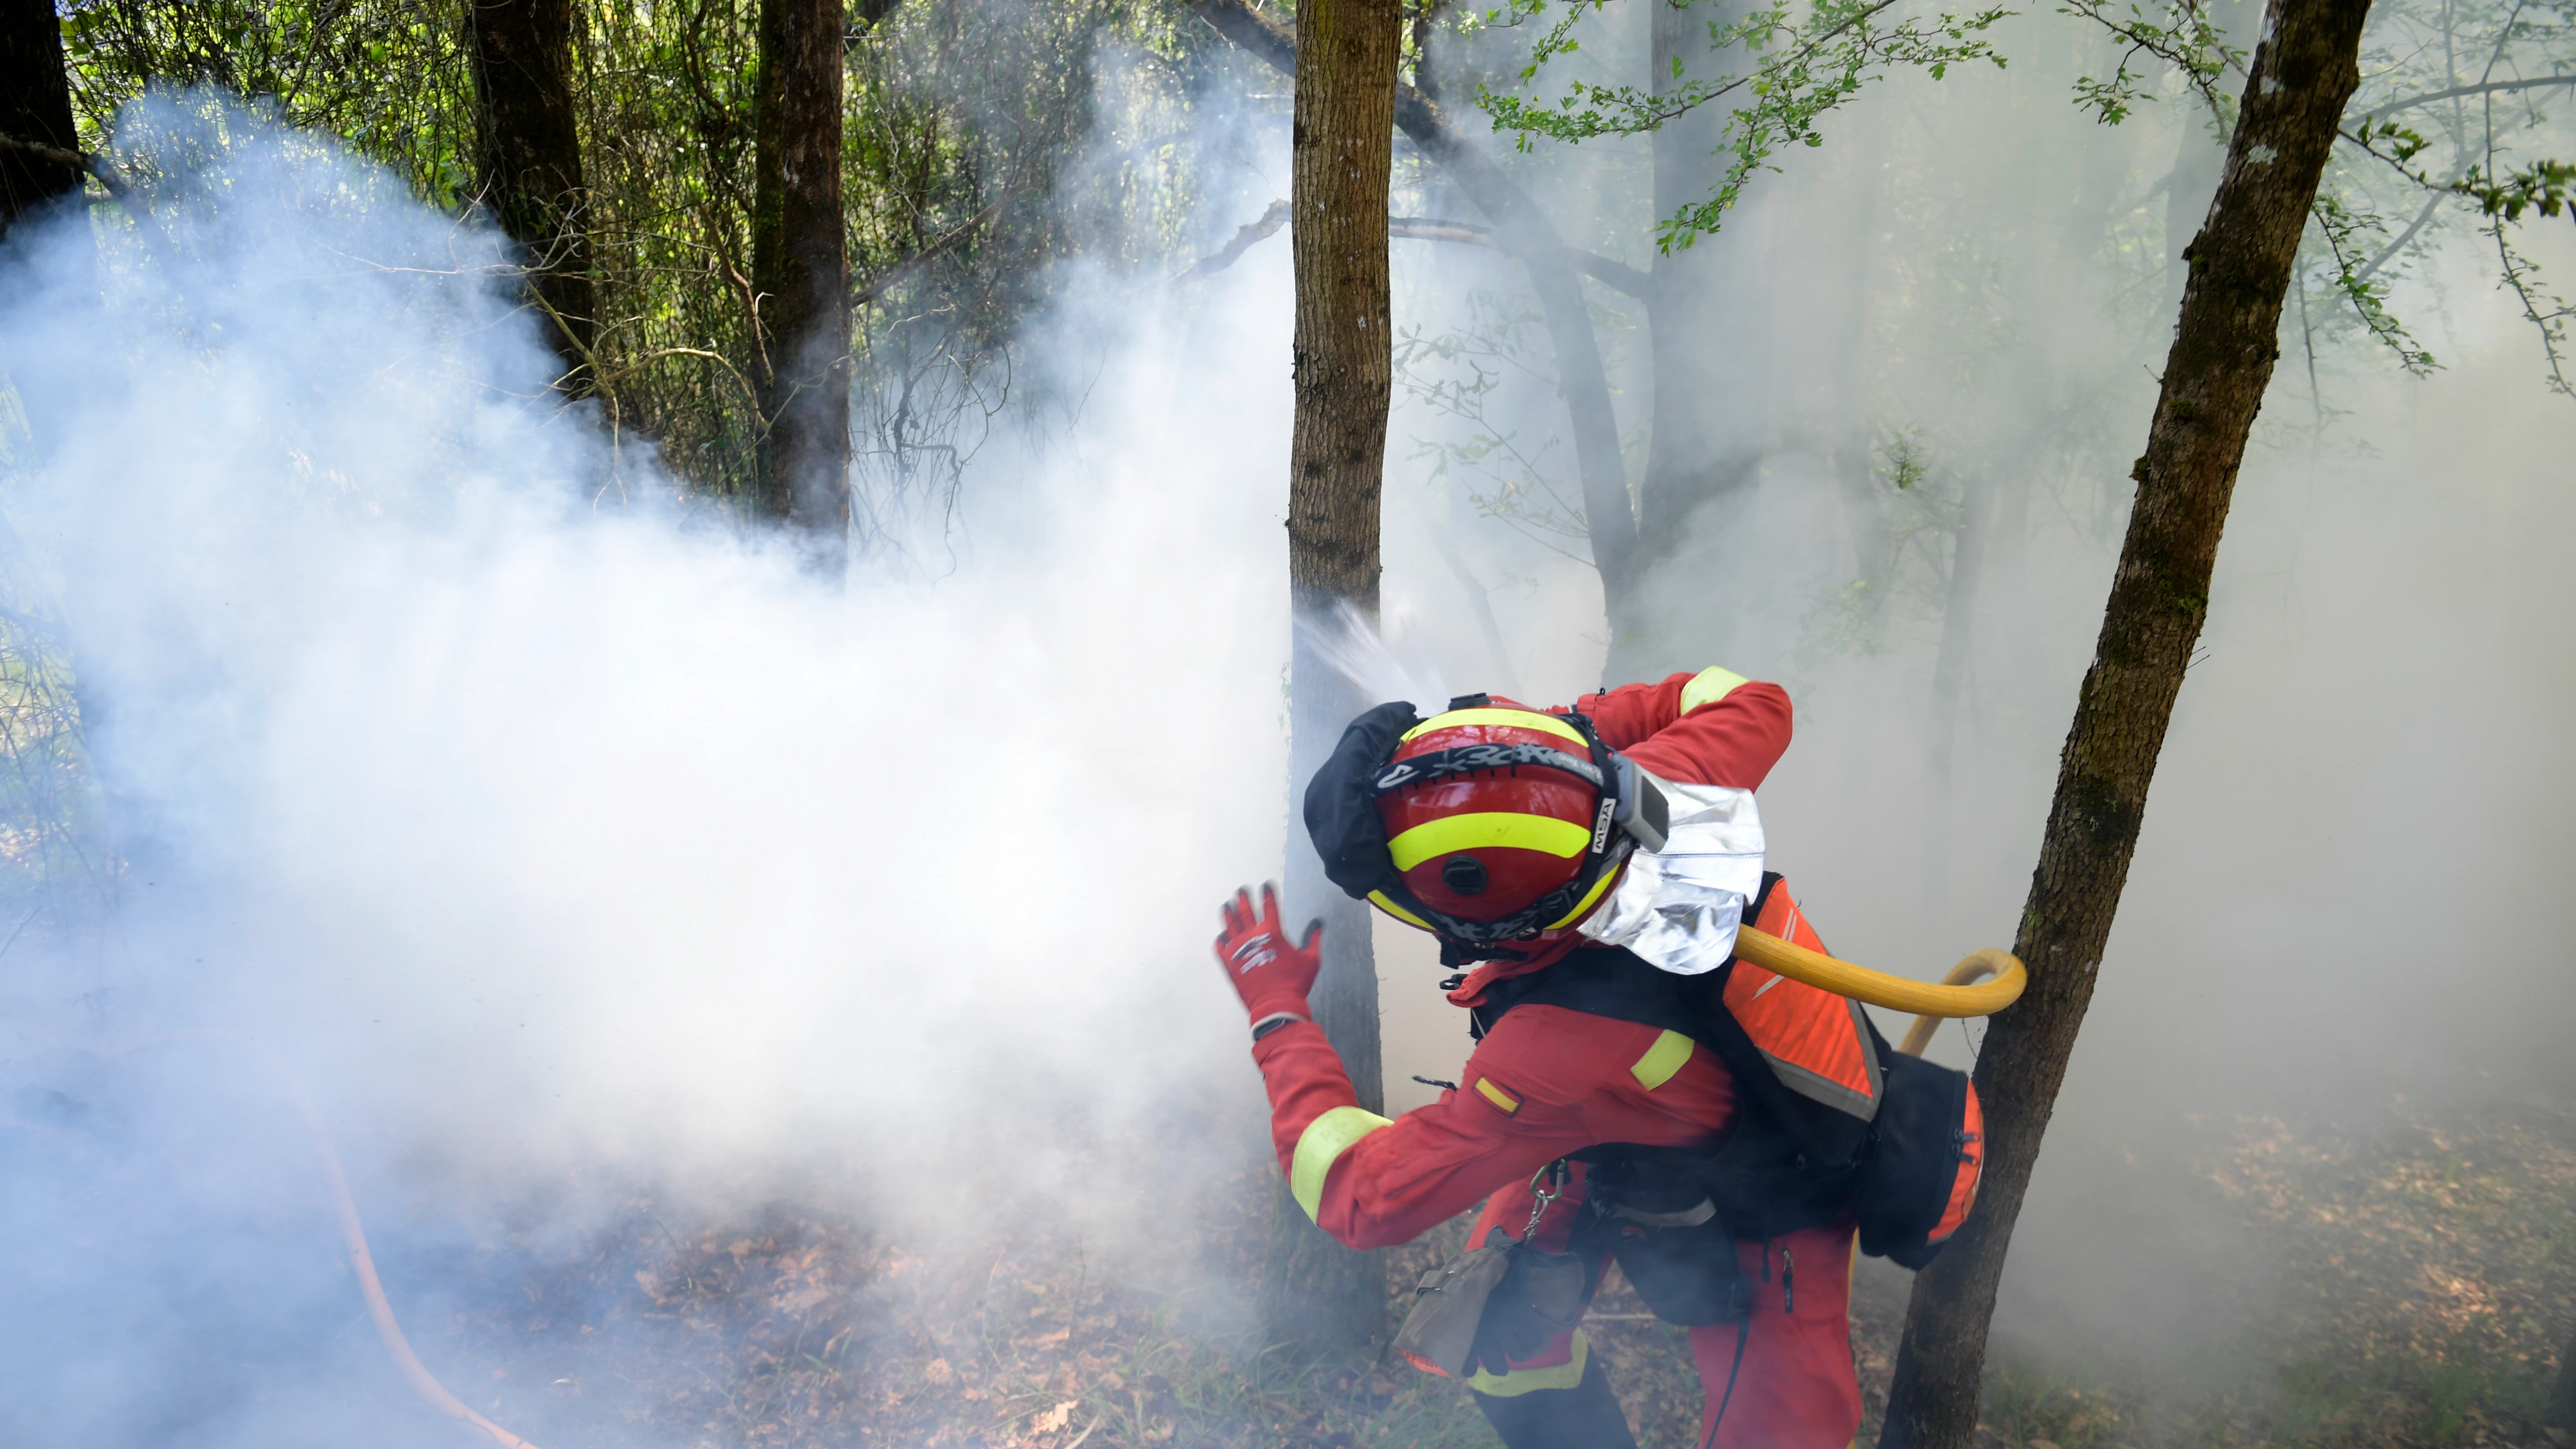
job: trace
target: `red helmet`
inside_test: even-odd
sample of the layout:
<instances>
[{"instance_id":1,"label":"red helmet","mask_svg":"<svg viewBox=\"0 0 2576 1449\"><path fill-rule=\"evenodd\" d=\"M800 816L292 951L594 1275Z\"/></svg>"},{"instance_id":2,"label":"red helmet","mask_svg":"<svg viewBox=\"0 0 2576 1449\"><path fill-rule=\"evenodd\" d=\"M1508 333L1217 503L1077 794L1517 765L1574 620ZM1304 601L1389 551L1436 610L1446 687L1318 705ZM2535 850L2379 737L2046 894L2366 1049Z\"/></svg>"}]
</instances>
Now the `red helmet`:
<instances>
[{"instance_id":1,"label":"red helmet","mask_svg":"<svg viewBox=\"0 0 2576 1449\"><path fill-rule=\"evenodd\" d=\"M1453 700L1448 710L1424 722L1402 701L1379 705L1356 718L1306 789L1303 815L1328 879L1348 893L1443 938L1443 963L1458 964L1494 954L1484 948L1573 926L1600 904L1633 848L1663 849L1667 814L1662 796L1632 763L1610 751L1581 713L1549 714L1478 694Z\"/></svg>"},{"instance_id":2,"label":"red helmet","mask_svg":"<svg viewBox=\"0 0 2576 1449\"><path fill-rule=\"evenodd\" d=\"M1370 892L1371 901L1411 925L1473 939L1523 938L1574 923L1593 907L1610 884L1623 851L1606 851L1600 745L1581 719L1529 710L1506 699L1465 703L1406 730L1376 781L1376 809L1400 889Z\"/></svg>"},{"instance_id":3,"label":"red helmet","mask_svg":"<svg viewBox=\"0 0 2576 1449\"><path fill-rule=\"evenodd\" d=\"M1414 899L1442 914L1487 924L1510 916L1574 879L1587 860L1600 793L1596 784L1569 770L1546 763L1508 762L1489 768L1427 776L1382 792L1375 801L1395 868ZM1399 764L1483 745L1528 745L1587 764L1590 745L1574 727L1549 715L1506 705L1448 711L1404 733L1390 763Z\"/></svg>"}]
</instances>

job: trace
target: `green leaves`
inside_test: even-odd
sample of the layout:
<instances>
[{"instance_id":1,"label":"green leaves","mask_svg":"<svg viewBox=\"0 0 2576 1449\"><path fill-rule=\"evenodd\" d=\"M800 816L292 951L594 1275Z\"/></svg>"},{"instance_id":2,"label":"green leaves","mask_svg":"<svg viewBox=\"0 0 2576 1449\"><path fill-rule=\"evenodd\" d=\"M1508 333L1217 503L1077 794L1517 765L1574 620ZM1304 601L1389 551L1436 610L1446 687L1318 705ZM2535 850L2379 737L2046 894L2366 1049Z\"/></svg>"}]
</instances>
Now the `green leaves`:
<instances>
[{"instance_id":1,"label":"green leaves","mask_svg":"<svg viewBox=\"0 0 2576 1449\"><path fill-rule=\"evenodd\" d=\"M2537 209L2542 217L2555 217L2569 207L2569 187L2576 182L2576 164L2546 159L2490 180L2475 166L2450 189L2477 202L2483 214L2517 223L2526 211Z\"/></svg>"},{"instance_id":2,"label":"green leaves","mask_svg":"<svg viewBox=\"0 0 2576 1449\"><path fill-rule=\"evenodd\" d=\"M2387 283L2362 261L2362 248L2355 244L2359 234L2385 230L2378 215L2354 209L2336 189L2321 188L2310 210L2319 235L2327 244L2334 268L2333 285L2370 336L2390 350L2403 370L2418 377L2428 375L2439 366L2431 353L2421 347L2386 305Z\"/></svg>"},{"instance_id":3,"label":"green leaves","mask_svg":"<svg viewBox=\"0 0 2576 1449\"><path fill-rule=\"evenodd\" d=\"M2057 12L2097 24L2127 46L2110 78L2080 77L2075 85L2077 104L2094 112L2101 124L2120 125L2138 105L2156 99L2148 88L2158 80L2152 71L2133 70L2130 65L2143 54L2164 61L2201 97L2220 128L2233 130L2235 103L2219 84L2229 71L2244 74L2248 52L2229 46L2201 0L2182 0L2154 19L2136 3L2128 5L2125 17L2113 14L2112 0L2073 0Z\"/></svg>"},{"instance_id":4,"label":"green leaves","mask_svg":"<svg viewBox=\"0 0 2576 1449\"><path fill-rule=\"evenodd\" d=\"M1712 21L1708 28L1712 51L1736 50L1753 63L1743 74L1693 81L1661 91L1574 80L1552 106L1480 88L1479 103L1500 131L1514 131L1518 148L1527 152L1538 136L1566 142L1648 133L1702 106L1730 97L1741 98L1721 132L1719 154L1732 156L1715 192L1658 223L1658 247L1666 253L1690 247L1700 234L1716 232L1756 172L1779 170L1772 158L1788 145L1822 146L1821 119L1893 68L1910 66L1943 80L1952 64L1971 61L2006 64L1983 33L2014 12L1996 5L1977 11L1889 20L1900 0L1777 0L1737 22ZM1604 0L1573 0L1534 47L1522 79L1534 79L1547 62L1578 49L1572 30ZM1540 14L1548 0L1512 0L1514 21ZM1684 73L1677 55L1673 76Z\"/></svg>"}]
</instances>

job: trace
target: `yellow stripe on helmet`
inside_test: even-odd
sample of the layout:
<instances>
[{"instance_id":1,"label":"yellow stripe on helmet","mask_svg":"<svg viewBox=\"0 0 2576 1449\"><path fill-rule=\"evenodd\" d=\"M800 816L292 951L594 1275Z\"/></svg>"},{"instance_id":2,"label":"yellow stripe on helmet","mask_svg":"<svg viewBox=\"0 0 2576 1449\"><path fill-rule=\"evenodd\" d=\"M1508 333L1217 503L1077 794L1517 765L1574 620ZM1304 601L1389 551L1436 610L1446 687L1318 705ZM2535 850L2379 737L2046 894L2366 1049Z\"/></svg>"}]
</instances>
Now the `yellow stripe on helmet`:
<instances>
[{"instance_id":1,"label":"yellow stripe on helmet","mask_svg":"<svg viewBox=\"0 0 2576 1449\"><path fill-rule=\"evenodd\" d=\"M1436 931L1435 927L1398 905L1382 892L1373 891L1367 896L1370 902L1389 915L1411 926L1428 931Z\"/></svg>"},{"instance_id":2,"label":"yellow stripe on helmet","mask_svg":"<svg viewBox=\"0 0 2576 1449\"><path fill-rule=\"evenodd\" d=\"M1407 871L1427 859L1457 851L1491 846L1534 850L1570 859L1589 849L1593 833L1584 826L1548 816L1516 812L1474 812L1442 817L1405 830L1388 843L1396 870Z\"/></svg>"},{"instance_id":3,"label":"yellow stripe on helmet","mask_svg":"<svg viewBox=\"0 0 2576 1449\"><path fill-rule=\"evenodd\" d=\"M1589 744L1578 731L1561 720L1541 712L1504 708L1481 708L1450 711L1440 714L1406 732L1401 738L1407 742L1426 732L1455 727L1478 726L1517 728L1553 734L1575 745L1584 759L1589 759Z\"/></svg>"}]
</instances>

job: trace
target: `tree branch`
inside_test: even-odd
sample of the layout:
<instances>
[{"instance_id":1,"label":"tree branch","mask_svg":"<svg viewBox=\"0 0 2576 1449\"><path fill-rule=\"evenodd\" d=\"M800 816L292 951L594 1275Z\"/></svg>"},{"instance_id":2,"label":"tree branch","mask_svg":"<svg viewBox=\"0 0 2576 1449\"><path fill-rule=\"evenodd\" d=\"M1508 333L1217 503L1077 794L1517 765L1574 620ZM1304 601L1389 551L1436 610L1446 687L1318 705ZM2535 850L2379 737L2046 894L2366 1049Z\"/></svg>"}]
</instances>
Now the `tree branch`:
<instances>
[{"instance_id":1,"label":"tree branch","mask_svg":"<svg viewBox=\"0 0 2576 1449\"><path fill-rule=\"evenodd\" d=\"M2424 94L2389 103L2364 114L2365 121L2388 115L2400 110L2466 96L2534 89L2563 85L2576 89L2576 74L2558 74L2541 77L2467 85Z\"/></svg>"},{"instance_id":2,"label":"tree branch","mask_svg":"<svg viewBox=\"0 0 2576 1449\"><path fill-rule=\"evenodd\" d=\"M130 186L107 158L77 151L0 134L0 151L11 151L60 165L68 165L101 182L112 196L124 197Z\"/></svg>"},{"instance_id":3,"label":"tree branch","mask_svg":"<svg viewBox=\"0 0 2576 1449\"><path fill-rule=\"evenodd\" d=\"M1391 217L1388 237L1480 246L1513 255L1519 255L1497 239L1493 227L1477 223L1435 218ZM1175 285L1229 269L1250 246L1275 233L1287 221L1288 209L1285 202L1274 202L1262 217L1241 227L1224 248L1195 262L1173 279ZM1564 259L1572 268L1641 301L1652 299L1653 285L1649 273L1596 254L1563 248Z\"/></svg>"},{"instance_id":4,"label":"tree branch","mask_svg":"<svg viewBox=\"0 0 2576 1449\"><path fill-rule=\"evenodd\" d=\"M1445 219L1397 217L1390 220L1389 237L1478 245L1518 255L1516 251L1497 239L1493 228L1479 224ZM1567 265L1626 295L1642 300L1652 300L1654 283L1648 273L1600 255L1564 247L1560 252Z\"/></svg>"},{"instance_id":5,"label":"tree branch","mask_svg":"<svg viewBox=\"0 0 2576 1449\"><path fill-rule=\"evenodd\" d=\"M1219 34L1264 63L1293 77L1296 60L1296 45L1293 33L1238 0L1190 0L1191 8ZM1412 88L1399 83L1399 112L1402 105L1402 93Z\"/></svg>"},{"instance_id":6,"label":"tree branch","mask_svg":"<svg viewBox=\"0 0 2576 1449\"><path fill-rule=\"evenodd\" d=\"M1173 286L1228 269L1251 246L1277 232L1287 221L1289 206L1285 200L1274 200L1260 218L1239 228L1234 237L1219 251L1196 261L1173 279Z\"/></svg>"},{"instance_id":7,"label":"tree branch","mask_svg":"<svg viewBox=\"0 0 2576 1449\"><path fill-rule=\"evenodd\" d=\"M865 305L937 257L955 248L994 218L1015 193L1007 191L981 210L910 257L874 277L853 291L851 301L853 306Z\"/></svg>"}]
</instances>

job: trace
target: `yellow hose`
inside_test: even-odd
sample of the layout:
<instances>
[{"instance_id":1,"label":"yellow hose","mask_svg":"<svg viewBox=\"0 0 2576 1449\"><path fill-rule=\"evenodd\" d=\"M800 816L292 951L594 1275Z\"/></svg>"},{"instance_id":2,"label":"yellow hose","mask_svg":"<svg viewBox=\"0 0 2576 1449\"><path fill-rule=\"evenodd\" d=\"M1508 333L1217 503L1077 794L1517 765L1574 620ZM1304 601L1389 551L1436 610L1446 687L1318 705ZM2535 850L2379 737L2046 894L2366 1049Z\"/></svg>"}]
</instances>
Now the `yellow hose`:
<instances>
[{"instance_id":1,"label":"yellow hose","mask_svg":"<svg viewBox=\"0 0 2576 1449\"><path fill-rule=\"evenodd\" d=\"M1962 960L1939 985L1896 977L1818 953L1746 926L1738 931L1736 955L1759 967L1845 997L1894 1010L1919 1013L1899 1050L1919 1056L1942 1019L1990 1015L2015 1002L2026 985L2026 971L2019 960L2004 950L1983 949ZM1994 978L1973 986L1982 977Z\"/></svg>"}]
</instances>

